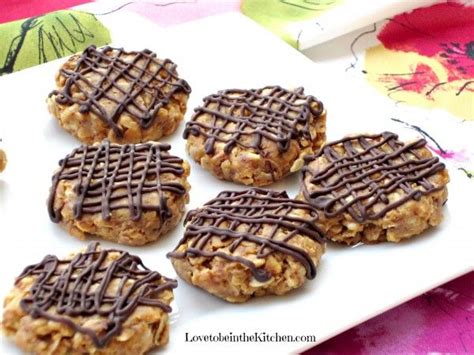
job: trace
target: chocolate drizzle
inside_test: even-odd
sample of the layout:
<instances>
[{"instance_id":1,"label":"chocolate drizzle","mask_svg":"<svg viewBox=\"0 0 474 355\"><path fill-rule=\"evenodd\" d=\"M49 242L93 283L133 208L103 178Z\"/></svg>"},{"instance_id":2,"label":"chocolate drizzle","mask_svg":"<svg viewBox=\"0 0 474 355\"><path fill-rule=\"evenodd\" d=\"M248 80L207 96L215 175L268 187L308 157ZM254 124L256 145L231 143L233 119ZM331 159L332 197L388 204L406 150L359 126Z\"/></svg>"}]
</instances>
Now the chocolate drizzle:
<instances>
[{"instance_id":1,"label":"chocolate drizzle","mask_svg":"<svg viewBox=\"0 0 474 355\"><path fill-rule=\"evenodd\" d=\"M34 282L26 297L20 301L21 308L33 318L43 318L66 325L75 331L89 336L97 347L104 347L114 337L121 333L123 324L138 306L158 307L167 313L171 312L171 307L159 298L161 293L177 287L177 282L145 267L140 258L123 251L113 249L107 250L99 249L99 243L91 243L85 252L79 253L69 260L60 260L55 256L48 255L39 263L27 267L17 279L16 283L27 277L35 277ZM74 317L93 317L95 316L106 318L106 328L99 333L92 329L78 324ZM110 254L117 254L110 258Z\"/></svg>"},{"instance_id":2,"label":"chocolate drizzle","mask_svg":"<svg viewBox=\"0 0 474 355\"><path fill-rule=\"evenodd\" d=\"M162 222L171 216L167 203L166 192L181 195L186 194L186 189L181 183L173 181L162 181L164 174L170 174L175 177L181 176L184 172L181 159L169 154L170 145L158 143L130 144L124 145L112 144L105 139L101 144L89 146L83 145L78 148L59 162L60 168L54 175L48 203L49 214L52 221L58 223L61 219L60 211L54 208L57 189L60 181L71 181L75 183L74 192L78 195L73 209L74 218L78 219L84 214L101 213L104 220L110 219L111 211L120 209L128 208L133 220L140 220L143 211L158 211ZM144 203L144 196L154 193L159 194L156 202Z\"/></svg>"},{"instance_id":3,"label":"chocolate drizzle","mask_svg":"<svg viewBox=\"0 0 474 355\"><path fill-rule=\"evenodd\" d=\"M190 93L191 89L186 81L177 77L176 66L170 59L157 59L156 54L146 49L139 52L127 52L120 48L105 47L98 49L92 45L85 49L79 58L74 70L61 69L60 73L66 80L63 89L51 91L50 96L55 95L56 102L60 104L78 104L80 113L93 112L106 122L113 130L117 137L123 138L123 130L117 124L121 114L126 114L138 121L142 128L148 128L154 121L159 109L167 105L174 94L181 92ZM109 110L103 103L110 105Z\"/></svg>"},{"instance_id":4,"label":"chocolate drizzle","mask_svg":"<svg viewBox=\"0 0 474 355\"><path fill-rule=\"evenodd\" d=\"M290 199L286 193L254 188L240 192L234 191L225 191L199 209L193 210L188 213L185 220L186 230L184 236L179 242L177 248L166 256L173 258L179 258L203 256L211 258L220 257L231 261L240 263L247 267L258 281L264 282L271 278L267 271L256 266L251 260L233 254L243 241L255 243L258 247L256 256L262 259L275 252L285 253L300 262L306 269L306 275L308 279L314 278L316 274L315 264L308 253L304 250L290 243L296 235L301 235L320 243L324 242L323 235L314 222L318 216L316 210L311 206L303 201ZM224 241L232 241L229 247L229 253L221 251L212 251L208 244L214 236ZM296 209L306 210L310 215L311 219L289 214ZM187 249L183 252L176 251L182 243L189 243ZM270 234L264 231L265 226L269 228ZM281 232L285 233L284 237L279 236Z\"/></svg>"},{"instance_id":5,"label":"chocolate drizzle","mask_svg":"<svg viewBox=\"0 0 474 355\"><path fill-rule=\"evenodd\" d=\"M423 196L442 189L445 186L436 186L428 179L446 168L437 157L421 157L420 150L426 146L426 141L422 139L406 144L398 140L398 136L390 132L385 132L377 135L361 135L349 137L327 144L318 155L305 157L306 163L302 170L302 191L305 199L319 210L323 211L327 217L333 217L344 212L349 213L357 222L361 223L367 220L375 220L410 200L418 200ZM313 170L310 166L312 161L322 156L330 163L319 170ZM400 196L395 198L390 195L396 192ZM343 150L342 154L336 147Z\"/></svg>"},{"instance_id":6,"label":"chocolate drizzle","mask_svg":"<svg viewBox=\"0 0 474 355\"><path fill-rule=\"evenodd\" d=\"M183 136L186 140L190 134L195 136L202 135L206 137L204 150L208 154L213 154L215 150L215 143L220 142L225 143L224 151L227 155L236 145L246 148L254 149L261 152L264 138L277 143L280 152L285 152L289 149L291 140L304 138L308 140L312 140L310 129L314 116L316 120L323 112L323 104L312 96L305 96L303 88L299 88L294 91L289 91L277 86L270 86L259 89L246 90L234 89L220 91L216 94L205 97L203 106L195 108L195 113L191 119L186 125ZM205 123L198 118L203 114L211 115L211 123ZM251 137L249 144L245 137ZM318 108L313 108L315 103Z\"/></svg>"}]
</instances>

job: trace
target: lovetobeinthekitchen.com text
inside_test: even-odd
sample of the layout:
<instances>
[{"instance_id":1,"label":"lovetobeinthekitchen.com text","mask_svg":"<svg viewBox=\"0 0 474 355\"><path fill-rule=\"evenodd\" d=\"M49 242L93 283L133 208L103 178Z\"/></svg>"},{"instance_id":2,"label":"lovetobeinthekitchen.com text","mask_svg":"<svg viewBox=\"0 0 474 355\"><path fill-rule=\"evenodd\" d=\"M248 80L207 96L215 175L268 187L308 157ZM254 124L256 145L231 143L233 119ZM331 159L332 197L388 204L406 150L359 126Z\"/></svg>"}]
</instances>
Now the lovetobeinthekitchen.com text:
<instances>
[{"instance_id":1,"label":"lovetobeinthekitchen.com text","mask_svg":"<svg viewBox=\"0 0 474 355\"><path fill-rule=\"evenodd\" d=\"M227 333L207 334L192 334L185 332L185 342L202 342L206 343L215 342L259 342L263 343L268 342L316 342L316 336L312 335L299 335L281 334L277 332L273 333L260 332L250 333L241 333L235 334L231 332Z\"/></svg>"}]
</instances>

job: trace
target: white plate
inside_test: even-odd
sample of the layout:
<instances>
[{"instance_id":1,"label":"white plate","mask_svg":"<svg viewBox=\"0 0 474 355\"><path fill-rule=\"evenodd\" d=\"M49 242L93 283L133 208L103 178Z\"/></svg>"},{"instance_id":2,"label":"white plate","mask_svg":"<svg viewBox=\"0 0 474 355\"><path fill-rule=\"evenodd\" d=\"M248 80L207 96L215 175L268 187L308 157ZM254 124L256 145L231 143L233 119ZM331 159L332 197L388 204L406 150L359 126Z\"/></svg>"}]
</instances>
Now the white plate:
<instances>
[{"instance_id":1,"label":"white plate","mask_svg":"<svg viewBox=\"0 0 474 355\"><path fill-rule=\"evenodd\" d=\"M310 347L310 343L185 343L185 335L230 334L262 332L286 335L315 335L320 342L429 289L471 270L473 244L472 231L469 227L472 212L466 196L474 196L467 179L453 170L449 187L450 197L446 209L446 218L441 226L409 242L398 245L386 244L348 248L329 246L315 279L299 290L283 297L267 297L239 305L229 304L181 281L175 293L175 313L169 344L163 352L173 353L204 350L208 353L254 351L284 353ZM363 86L356 90L318 67L302 55L240 14L228 14L182 25L167 31L158 28L144 20L134 21L132 15L109 17L106 22L113 30L114 45L135 49L150 48L163 57L169 57L179 64L179 73L188 80L193 89L186 119L204 96L220 89L236 87L257 87L268 84L306 87L306 92L318 96L328 108L328 138L334 139L351 132L400 130L400 126L390 126L390 120L383 119L383 109ZM0 297L3 298L24 266L40 261L47 253L61 256L84 247L85 242L75 239L49 220L45 203L52 174L59 160L80 143L62 131L46 111L45 98L54 85L54 74L63 59L4 77L0 79L0 146L8 150L9 162L6 172L0 176L0 228L2 240L0 251ZM173 248L184 230L181 225L157 243L141 248L123 247L141 256L147 266L169 276L176 275L165 254ZM190 209L200 205L224 189L243 189L233 184L219 181L192 162ZM172 143L172 153L185 158L182 124L177 132L165 141ZM287 189L291 196L298 192L297 176L291 176L271 188ZM2 336L0 354L16 353L14 345Z\"/></svg>"}]
</instances>

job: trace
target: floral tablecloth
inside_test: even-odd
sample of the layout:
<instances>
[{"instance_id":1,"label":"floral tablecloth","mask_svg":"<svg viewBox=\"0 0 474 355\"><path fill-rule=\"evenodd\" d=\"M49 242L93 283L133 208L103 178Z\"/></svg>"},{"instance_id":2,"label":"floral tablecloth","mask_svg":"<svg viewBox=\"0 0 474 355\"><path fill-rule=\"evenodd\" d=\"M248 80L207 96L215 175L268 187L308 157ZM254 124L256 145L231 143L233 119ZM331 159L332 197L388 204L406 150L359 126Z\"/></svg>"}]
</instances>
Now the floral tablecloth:
<instances>
[{"instance_id":1,"label":"floral tablecloth","mask_svg":"<svg viewBox=\"0 0 474 355\"><path fill-rule=\"evenodd\" d=\"M355 30L350 48L353 58L345 69L348 75L362 75L368 84L374 87L374 95L385 95L392 99L397 110L412 107L422 108L427 113L409 122L396 117L392 119L407 128L416 130L427 139L432 150L454 168L462 171L468 180L474 178L474 126L474 4L470 1L435 1L413 0L394 2L375 12L380 16L366 26ZM167 1L163 0L129 1L100 0L100 13L90 0L19 0L10 2L0 2L0 76L79 51L90 44L102 45L111 41L109 32L101 22L101 17L116 11L131 11L147 18L164 27L203 17L230 11L240 11L272 31L293 46L302 49L302 35L306 38L305 43L316 43L321 32L328 31L325 24L330 22L330 11L337 11L345 17L344 6L351 6L351 0L241 0L206 1L200 0ZM471 272L349 330L309 350L307 354L356 353L384 354L389 353L424 353L431 352L474 353L474 272ZM443 122L442 129L433 127L429 119L437 119ZM363 48L362 52L356 48L364 43L377 43ZM390 11L388 19L380 17L381 11ZM350 15L347 20L339 18L349 28ZM402 8L406 11L395 14L394 10ZM71 8L75 10L54 11Z\"/></svg>"}]
</instances>

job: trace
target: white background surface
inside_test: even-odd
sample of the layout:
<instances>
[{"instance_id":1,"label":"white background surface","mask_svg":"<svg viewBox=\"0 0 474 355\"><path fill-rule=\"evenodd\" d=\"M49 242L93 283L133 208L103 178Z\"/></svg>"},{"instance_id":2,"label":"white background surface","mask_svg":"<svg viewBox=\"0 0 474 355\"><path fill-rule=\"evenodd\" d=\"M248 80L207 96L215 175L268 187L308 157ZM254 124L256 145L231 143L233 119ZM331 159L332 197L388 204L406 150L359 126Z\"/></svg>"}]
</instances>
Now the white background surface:
<instances>
[{"instance_id":1,"label":"white background surface","mask_svg":"<svg viewBox=\"0 0 474 355\"><path fill-rule=\"evenodd\" d=\"M370 6L366 6L359 0L344 0L344 2L325 12L320 16L309 20L294 22L287 26L293 37L298 40L298 48L302 50L311 48L316 45L330 40L347 33L403 12L430 5L444 0L378 0L371 3Z\"/></svg>"},{"instance_id":2,"label":"white background surface","mask_svg":"<svg viewBox=\"0 0 474 355\"><path fill-rule=\"evenodd\" d=\"M268 343L264 344L226 343L185 343L185 335L228 334L278 331L282 335L314 335L321 341L423 292L472 269L473 234L471 229L472 211L467 198L474 196L472 186L466 178L453 169L450 173L449 200L446 209L446 218L441 226L411 241L399 245L387 244L350 248L329 246L320 266L316 279L307 283L303 288L284 297L267 297L239 305L229 304L181 281L175 293L174 312L169 344L161 353L205 352L209 354L247 351L278 354L299 350L313 345L302 343ZM120 15L109 17L106 24L113 30L114 45L137 51L145 47L155 50L160 57L168 57L178 63L178 72L191 84L192 90L186 121L203 97L220 89L237 87L248 88L277 84L289 87L305 86L307 94L313 94L323 101L328 111L328 140L336 139L348 133L393 130L406 139L413 133L387 121L386 99L381 95L373 95L373 89L330 73L323 64L317 65L240 14L230 14L189 23L166 30L160 29L144 20L130 21L131 14L127 14L127 21ZM0 129L1 147L8 152L9 164L4 174L0 175L0 233L2 240L0 251L0 299L4 297L13 284L14 278L29 264L39 262L46 254L65 255L86 246L86 242L75 239L49 220L46 204L51 178L59 160L80 143L64 132L47 112L45 99L54 86L54 74L64 59L0 78ZM184 230L181 225L158 242L144 247L123 247L131 252L140 255L148 267L173 278L176 274L164 254L173 249ZM217 180L195 163L191 163L191 200L187 210L199 206L225 189L240 189L244 187ZM164 140L172 144L172 153L187 159L182 138L183 123L174 135ZM293 197L298 189L298 174L270 187L276 189L286 189ZM0 354L18 353L12 343L1 337ZM123 23L135 23L127 27ZM113 244L104 242L105 247Z\"/></svg>"}]
</instances>

